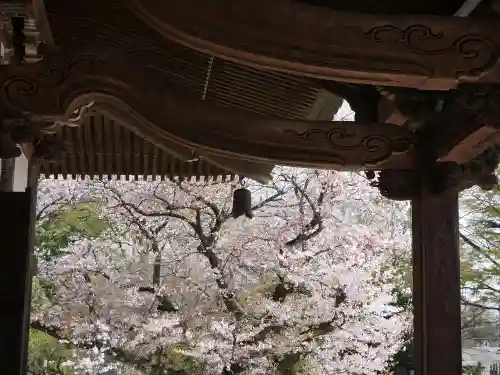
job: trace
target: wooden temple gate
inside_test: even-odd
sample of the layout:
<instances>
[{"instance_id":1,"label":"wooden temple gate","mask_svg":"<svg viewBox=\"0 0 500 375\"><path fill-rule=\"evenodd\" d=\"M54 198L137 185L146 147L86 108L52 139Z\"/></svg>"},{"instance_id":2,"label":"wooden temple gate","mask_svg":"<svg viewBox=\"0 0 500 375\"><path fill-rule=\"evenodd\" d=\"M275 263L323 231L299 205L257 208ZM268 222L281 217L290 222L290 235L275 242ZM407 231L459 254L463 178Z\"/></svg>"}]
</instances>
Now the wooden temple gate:
<instances>
[{"instance_id":1,"label":"wooden temple gate","mask_svg":"<svg viewBox=\"0 0 500 375\"><path fill-rule=\"evenodd\" d=\"M426 0L354 0L341 2L333 0L73 0L1 0L3 63L0 67L0 156L3 168L0 198L2 251L1 276L0 374L25 374L28 335L33 213L38 174L81 175L244 176L265 182L274 164L345 170L363 170L388 199L412 200L416 375L461 375L460 300L458 218L458 191L477 185L487 189L495 186L500 122L500 1ZM11 192L12 161L19 153L18 144L30 161L27 192ZM344 98L356 112L354 122L330 121Z\"/></svg>"}]
</instances>

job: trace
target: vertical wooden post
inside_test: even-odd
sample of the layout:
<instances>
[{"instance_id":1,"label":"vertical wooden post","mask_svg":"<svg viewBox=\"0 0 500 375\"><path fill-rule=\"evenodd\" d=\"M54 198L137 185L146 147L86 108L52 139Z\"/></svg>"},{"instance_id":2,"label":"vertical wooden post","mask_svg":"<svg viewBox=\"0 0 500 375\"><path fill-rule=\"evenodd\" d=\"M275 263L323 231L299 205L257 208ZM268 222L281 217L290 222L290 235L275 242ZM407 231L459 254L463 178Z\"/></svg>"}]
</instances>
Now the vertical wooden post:
<instances>
[{"instance_id":1,"label":"vertical wooden post","mask_svg":"<svg viewBox=\"0 0 500 375\"><path fill-rule=\"evenodd\" d=\"M458 224L458 192L452 191L434 195L429 190L428 176L420 177L420 188L412 203L413 257L413 266L414 330L416 375L457 375L462 373L460 286L459 240Z\"/></svg>"},{"instance_id":2,"label":"vertical wooden post","mask_svg":"<svg viewBox=\"0 0 500 375\"><path fill-rule=\"evenodd\" d=\"M2 242L1 252L2 260L0 264L0 374L24 375L27 373L27 362L29 335L29 320L30 312L32 271L31 273L32 252L34 245L34 225L36 197L36 183L32 186L28 186L25 192L0 191L0 215L3 219L0 225L0 238ZM38 173L36 167L32 167L35 173Z\"/></svg>"},{"instance_id":3,"label":"vertical wooden post","mask_svg":"<svg viewBox=\"0 0 500 375\"><path fill-rule=\"evenodd\" d=\"M15 164L15 159L10 158L0 159L0 191L6 191L4 192L12 191L13 187L14 172Z\"/></svg>"}]
</instances>

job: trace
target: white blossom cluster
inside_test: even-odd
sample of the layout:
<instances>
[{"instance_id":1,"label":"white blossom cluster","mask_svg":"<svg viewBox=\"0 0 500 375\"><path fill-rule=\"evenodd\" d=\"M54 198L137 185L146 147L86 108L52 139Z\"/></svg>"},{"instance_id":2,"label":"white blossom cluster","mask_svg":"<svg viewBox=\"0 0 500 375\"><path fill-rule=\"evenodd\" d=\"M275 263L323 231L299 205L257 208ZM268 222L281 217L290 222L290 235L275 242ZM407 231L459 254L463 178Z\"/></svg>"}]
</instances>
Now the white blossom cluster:
<instances>
[{"instance_id":1,"label":"white blossom cluster","mask_svg":"<svg viewBox=\"0 0 500 375\"><path fill-rule=\"evenodd\" d=\"M307 369L300 374L320 375L361 373L369 375L384 369L391 357L401 346L402 335L408 324L408 313L394 306L393 289L400 276L391 265L393 255L408 248L408 235L399 225L405 220L404 206L381 201L360 177L353 174L285 168L277 168L269 186L248 182L245 187L253 193L254 219L231 218L232 193L237 184L170 181L81 181L75 182L41 181L40 204L48 213L59 208L53 201L97 201L95 214L107 224L99 236L77 239L63 256L40 262L38 280L55 283L55 298L46 298L42 292L34 296L32 320L57 328L58 334L89 355L79 359L79 366L87 371L92 367L109 365L110 360L126 362L133 366L190 366L200 374L222 374L225 367L238 374L279 374L283 366Z\"/></svg>"}]
</instances>

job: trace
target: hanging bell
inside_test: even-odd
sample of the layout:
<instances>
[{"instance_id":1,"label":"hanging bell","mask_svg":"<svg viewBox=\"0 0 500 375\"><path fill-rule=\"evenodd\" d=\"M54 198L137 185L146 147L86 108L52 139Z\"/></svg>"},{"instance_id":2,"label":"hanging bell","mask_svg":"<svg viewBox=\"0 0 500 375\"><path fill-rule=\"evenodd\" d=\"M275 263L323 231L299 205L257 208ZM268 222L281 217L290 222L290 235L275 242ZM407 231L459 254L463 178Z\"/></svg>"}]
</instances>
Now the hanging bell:
<instances>
[{"instance_id":1,"label":"hanging bell","mask_svg":"<svg viewBox=\"0 0 500 375\"><path fill-rule=\"evenodd\" d=\"M244 188L239 188L234 191L233 196L233 200L232 217L236 219L244 214L248 219L253 217L251 197L251 193L248 189Z\"/></svg>"},{"instance_id":2,"label":"hanging bell","mask_svg":"<svg viewBox=\"0 0 500 375\"><path fill-rule=\"evenodd\" d=\"M16 158L20 156L21 155L21 151L20 149L13 140L9 133L3 132L1 133L0 134L0 158L5 159L12 158Z\"/></svg>"}]
</instances>

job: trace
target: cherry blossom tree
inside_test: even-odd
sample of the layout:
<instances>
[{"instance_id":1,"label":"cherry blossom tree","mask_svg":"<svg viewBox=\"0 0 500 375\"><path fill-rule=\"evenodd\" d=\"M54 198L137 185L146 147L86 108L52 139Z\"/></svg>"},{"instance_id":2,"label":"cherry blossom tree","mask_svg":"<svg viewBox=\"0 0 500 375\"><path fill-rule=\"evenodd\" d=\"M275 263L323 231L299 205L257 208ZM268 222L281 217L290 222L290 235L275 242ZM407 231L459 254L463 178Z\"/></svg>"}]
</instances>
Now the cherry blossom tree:
<instances>
[{"instance_id":1,"label":"cherry blossom tree","mask_svg":"<svg viewBox=\"0 0 500 375\"><path fill-rule=\"evenodd\" d=\"M248 181L244 185L253 195L253 219L231 216L232 197L237 184L217 181L123 181L42 182L39 212L50 212L60 195L74 203L78 201L92 202L95 213L106 226L97 236L78 235L62 256L40 259L38 279L55 284L52 301L42 294L34 297L32 325L85 350L90 366L104 366L112 360L155 374L311 374L375 374L385 368L391 357L401 346L408 319L407 312L394 307L393 288L402 276L391 265L394 255L408 247L408 233L396 225L405 219L404 205L384 203L361 177L356 174L286 168L275 168L272 184L264 185Z\"/></svg>"}]
</instances>

